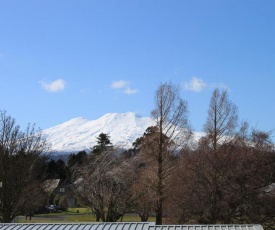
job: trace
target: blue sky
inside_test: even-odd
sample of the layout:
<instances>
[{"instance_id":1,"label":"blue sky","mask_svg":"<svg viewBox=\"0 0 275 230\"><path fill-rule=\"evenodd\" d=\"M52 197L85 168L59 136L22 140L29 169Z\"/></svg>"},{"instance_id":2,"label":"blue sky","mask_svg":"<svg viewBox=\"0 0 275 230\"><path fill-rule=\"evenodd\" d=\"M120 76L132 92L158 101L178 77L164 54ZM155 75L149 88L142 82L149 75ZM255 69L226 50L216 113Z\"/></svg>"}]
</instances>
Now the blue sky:
<instances>
[{"instance_id":1,"label":"blue sky","mask_svg":"<svg viewBox=\"0 0 275 230\"><path fill-rule=\"evenodd\" d=\"M238 106L240 120L246 120L253 126L266 131L275 129L275 1L271 0L262 1L248 0L135 0L73 0L0 0L0 109L5 110L23 127L28 123L36 123L38 127L45 129L79 116L89 119L96 119L108 112L135 112L142 116L149 116L154 106L154 93L160 83L170 81L181 86L182 98L188 101L190 122L195 131L201 131L206 119L211 94L216 87L228 89L230 99Z\"/></svg>"}]
</instances>

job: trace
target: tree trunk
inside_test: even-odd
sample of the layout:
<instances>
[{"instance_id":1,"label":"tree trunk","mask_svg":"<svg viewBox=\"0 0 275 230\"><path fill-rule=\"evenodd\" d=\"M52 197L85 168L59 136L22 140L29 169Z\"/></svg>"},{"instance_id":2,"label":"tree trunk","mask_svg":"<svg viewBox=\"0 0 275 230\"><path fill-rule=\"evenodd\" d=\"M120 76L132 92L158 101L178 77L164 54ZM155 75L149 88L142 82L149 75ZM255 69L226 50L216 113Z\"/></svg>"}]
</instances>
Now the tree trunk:
<instances>
[{"instance_id":1,"label":"tree trunk","mask_svg":"<svg viewBox=\"0 0 275 230\"><path fill-rule=\"evenodd\" d=\"M162 165L163 167L163 149L162 147L163 143L162 124L162 115L161 113L160 130L159 146L158 159L158 176L157 195L156 214L156 225L162 225L163 209L163 182L162 178L163 170Z\"/></svg>"},{"instance_id":2,"label":"tree trunk","mask_svg":"<svg viewBox=\"0 0 275 230\"><path fill-rule=\"evenodd\" d=\"M3 214L3 223L11 223L13 219L9 214L10 213L8 213L4 211Z\"/></svg>"},{"instance_id":3,"label":"tree trunk","mask_svg":"<svg viewBox=\"0 0 275 230\"><path fill-rule=\"evenodd\" d=\"M141 220L141 222L147 222L149 217L148 215L141 213L140 212L139 216Z\"/></svg>"}]
</instances>

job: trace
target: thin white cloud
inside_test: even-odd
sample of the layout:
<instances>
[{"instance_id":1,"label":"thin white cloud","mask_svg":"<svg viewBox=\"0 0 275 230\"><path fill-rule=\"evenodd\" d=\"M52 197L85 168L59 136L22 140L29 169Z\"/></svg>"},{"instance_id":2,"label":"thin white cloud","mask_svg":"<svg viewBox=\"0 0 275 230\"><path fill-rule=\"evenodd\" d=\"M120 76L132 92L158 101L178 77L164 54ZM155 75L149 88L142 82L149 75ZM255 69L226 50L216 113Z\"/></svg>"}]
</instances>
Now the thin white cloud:
<instances>
[{"instance_id":1,"label":"thin white cloud","mask_svg":"<svg viewBox=\"0 0 275 230\"><path fill-rule=\"evenodd\" d=\"M195 77L193 77L190 82L188 82L184 83L184 90L196 92L200 92L205 89L210 90L214 89L215 88L220 88L225 89L229 91L230 91L230 88L226 85L222 83L212 83L208 84L203 81L202 79Z\"/></svg>"},{"instance_id":2,"label":"thin white cloud","mask_svg":"<svg viewBox=\"0 0 275 230\"><path fill-rule=\"evenodd\" d=\"M206 88L207 86L207 84L201 79L194 77L193 77L191 81L187 83L184 84L184 89L187 90L195 92L199 92Z\"/></svg>"},{"instance_id":3,"label":"thin white cloud","mask_svg":"<svg viewBox=\"0 0 275 230\"><path fill-rule=\"evenodd\" d=\"M129 82L121 80L117 81L114 81L111 86L111 88L118 89L124 88L128 86L129 84Z\"/></svg>"},{"instance_id":4,"label":"thin white cloud","mask_svg":"<svg viewBox=\"0 0 275 230\"><path fill-rule=\"evenodd\" d=\"M139 90L135 89L128 88L124 90L124 93L130 95L130 94L134 94L138 92L138 91Z\"/></svg>"},{"instance_id":5,"label":"thin white cloud","mask_svg":"<svg viewBox=\"0 0 275 230\"><path fill-rule=\"evenodd\" d=\"M54 92L63 91L65 88L65 81L63 79L60 79L56 80L52 82L48 83L48 82L41 81L40 83L44 89L50 92Z\"/></svg>"},{"instance_id":6,"label":"thin white cloud","mask_svg":"<svg viewBox=\"0 0 275 230\"><path fill-rule=\"evenodd\" d=\"M116 89L120 89L121 91L122 92L128 95L134 94L138 92L138 89L134 89L130 87L131 83L123 80L118 80L120 81L116 81L112 82L111 87L111 88Z\"/></svg>"}]
</instances>

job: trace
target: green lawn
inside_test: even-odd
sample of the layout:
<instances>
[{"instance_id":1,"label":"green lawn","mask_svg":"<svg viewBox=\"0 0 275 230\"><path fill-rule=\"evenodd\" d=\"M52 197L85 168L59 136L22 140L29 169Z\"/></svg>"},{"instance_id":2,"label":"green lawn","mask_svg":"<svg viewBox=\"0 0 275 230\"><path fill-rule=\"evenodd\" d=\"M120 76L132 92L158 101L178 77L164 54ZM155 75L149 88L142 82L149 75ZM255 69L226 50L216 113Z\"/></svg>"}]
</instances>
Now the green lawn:
<instances>
[{"instance_id":1,"label":"green lawn","mask_svg":"<svg viewBox=\"0 0 275 230\"><path fill-rule=\"evenodd\" d=\"M76 214L76 213L79 214L77 213L82 214L88 214L92 213L92 212L91 208L85 207L82 207L78 208L68 208L68 211L66 212Z\"/></svg>"},{"instance_id":2,"label":"green lawn","mask_svg":"<svg viewBox=\"0 0 275 230\"><path fill-rule=\"evenodd\" d=\"M22 223L48 223L79 222L96 222L95 215L93 214L92 213L90 208L69 208L68 211L59 213L38 214L33 217L32 216L32 220L27 219L26 221L25 216L21 216L17 218L17 222ZM139 218L138 214L131 213L124 215L122 221L125 222L140 222L140 218ZM156 218L152 217L147 221L151 222L154 222Z\"/></svg>"}]
</instances>

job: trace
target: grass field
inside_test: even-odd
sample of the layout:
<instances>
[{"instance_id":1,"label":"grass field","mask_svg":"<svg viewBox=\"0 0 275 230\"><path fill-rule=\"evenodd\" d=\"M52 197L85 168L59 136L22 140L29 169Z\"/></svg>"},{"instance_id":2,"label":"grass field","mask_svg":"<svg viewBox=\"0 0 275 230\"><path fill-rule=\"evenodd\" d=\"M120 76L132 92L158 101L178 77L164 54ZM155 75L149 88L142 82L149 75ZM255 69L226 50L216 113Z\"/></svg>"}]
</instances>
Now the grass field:
<instances>
[{"instance_id":1,"label":"grass field","mask_svg":"<svg viewBox=\"0 0 275 230\"><path fill-rule=\"evenodd\" d=\"M90 208L69 208L68 211L59 213L38 214L34 216L33 216L30 221L28 217L26 221L25 216L21 216L17 217L15 221L19 223L53 223L84 222L96 222L95 215L93 214L92 213ZM140 222L140 218L139 218L138 214L130 213L123 216L122 220L118 220L120 221L127 222ZM150 222L154 222L155 218L151 217L148 221Z\"/></svg>"}]
</instances>

